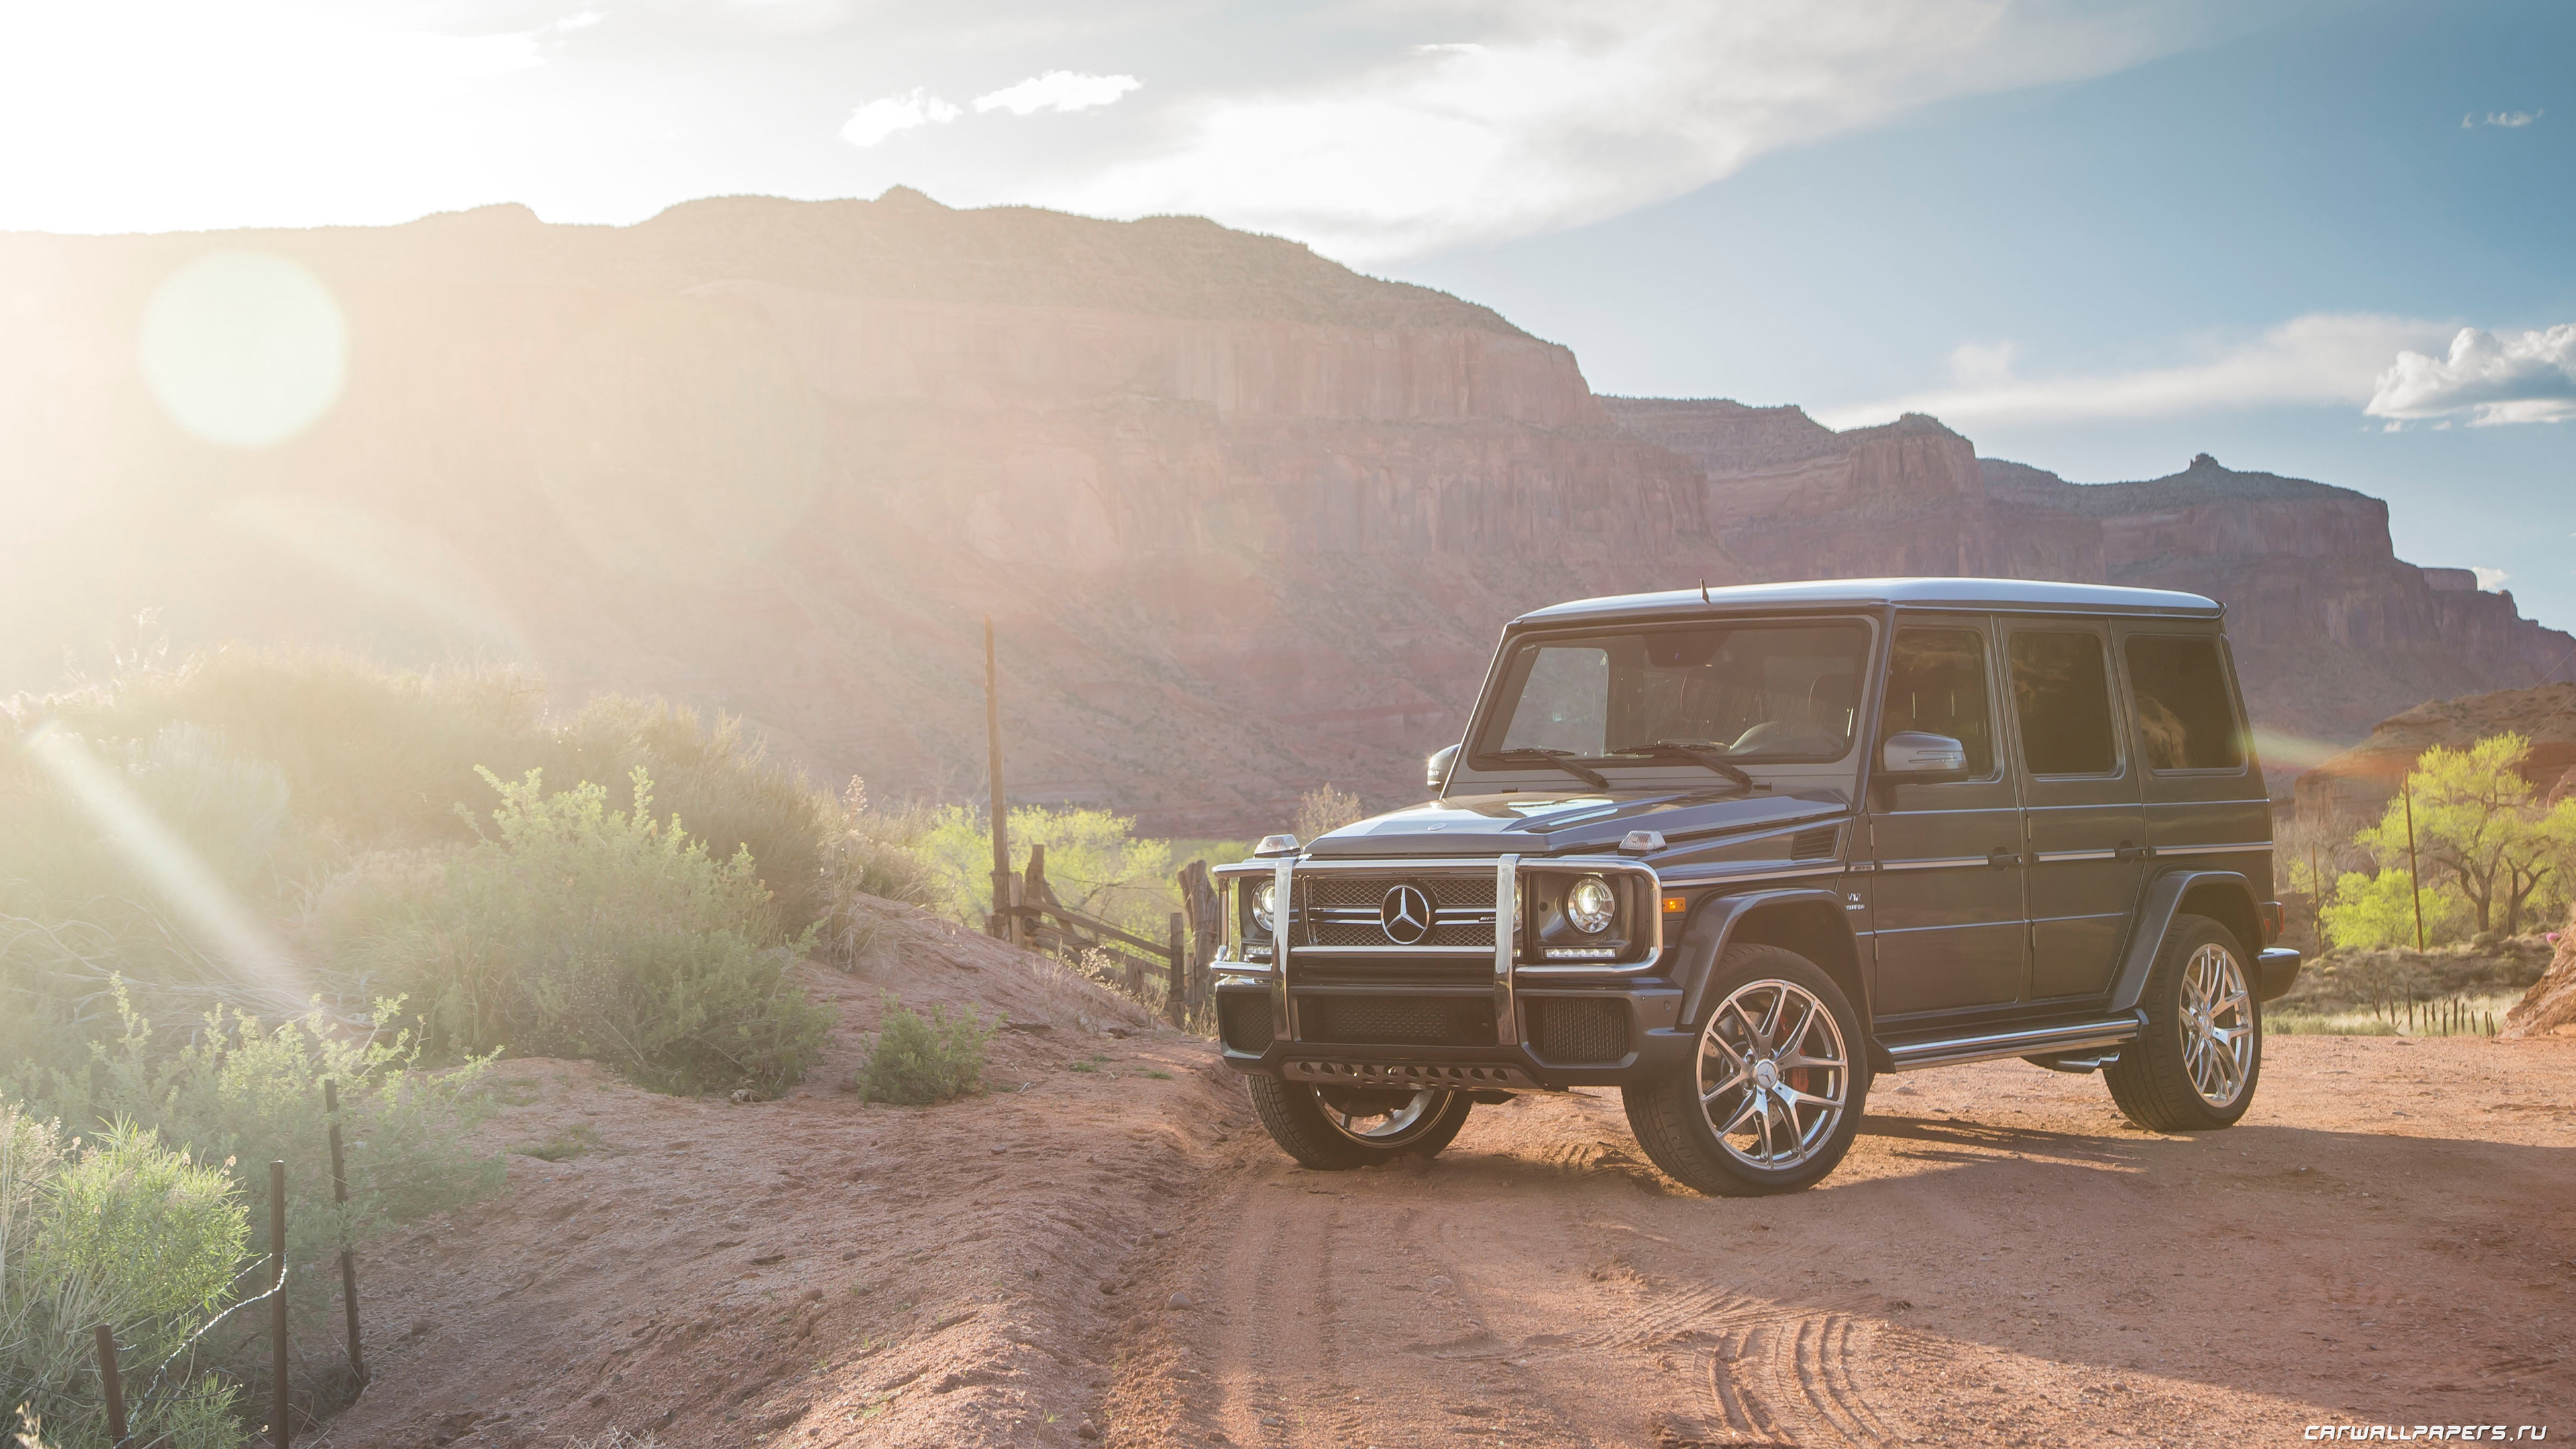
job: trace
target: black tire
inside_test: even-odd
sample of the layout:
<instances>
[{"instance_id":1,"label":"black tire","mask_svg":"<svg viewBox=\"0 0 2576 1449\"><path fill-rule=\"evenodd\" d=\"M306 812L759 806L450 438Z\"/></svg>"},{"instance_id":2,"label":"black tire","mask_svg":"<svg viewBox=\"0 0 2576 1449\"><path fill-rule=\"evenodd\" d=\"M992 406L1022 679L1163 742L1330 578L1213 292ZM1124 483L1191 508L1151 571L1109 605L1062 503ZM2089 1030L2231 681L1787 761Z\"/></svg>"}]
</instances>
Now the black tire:
<instances>
[{"instance_id":1,"label":"black tire","mask_svg":"<svg viewBox=\"0 0 2576 1449\"><path fill-rule=\"evenodd\" d=\"M2211 1130L2234 1125L2249 1108L2259 1081L2262 1041L2260 1000L2241 940L2218 921L2199 916L2176 915L2155 960L2141 1001L2148 1015L2144 1034L2103 1070L2105 1082L2120 1111L2138 1126L2159 1131ZM2244 1030L2247 1049L2241 1061L2221 1042L2217 1061L2203 1048L2194 1013L2186 1011L2187 982L2195 959L2208 949L2223 954L2242 998L2209 1015L2220 1031ZM2233 1096L2202 1090L2214 1069L2235 1083Z\"/></svg>"},{"instance_id":2,"label":"black tire","mask_svg":"<svg viewBox=\"0 0 2576 1449\"><path fill-rule=\"evenodd\" d=\"M1444 1149L1459 1133L1474 1103L1460 1092L1414 1093L1383 1089L1319 1087L1255 1074L1246 1080L1257 1116L1276 1143L1301 1165L1318 1170L1342 1170L1391 1162L1407 1156L1430 1157ZM1327 1108L1403 1110L1417 1096L1430 1098L1412 1120L1373 1139L1355 1136Z\"/></svg>"},{"instance_id":3,"label":"black tire","mask_svg":"<svg viewBox=\"0 0 2576 1449\"><path fill-rule=\"evenodd\" d=\"M1751 1196L1804 1189L1832 1172L1848 1150L1863 1115L1870 1073L1863 1027L1844 992L1824 971L1802 955L1769 945L1738 945L1722 954L1704 994L1700 1025L1701 1050L1645 1083L1622 1088L1631 1127L1645 1153L1665 1174L1702 1193L1724 1196ZM1766 1166L1729 1147L1702 1102L1701 1063L1741 1065L1723 1014L1732 1002L1753 1003L1755 1017L1770 1020L1774 1034L1792 1030L1786 1020L1770 1019L1761 1002L1795 1000L1783 985L1801 992L1828 1016L1839 1063L1831 1072L1818 1067L1773 1068L1776 1081L1799 1095L1830 1095L1830 1076L1841 1075L1842 1106L1828 1126L1820 1119L1810 1144L1804 1124L1785 1129L1802 1154L1785 1166ZM1713 1104L1721 1111L1757 1113L1751 1131L1763 1150L1772 1142L1769 1098L1758 1098L1757 1078L1747 1078L1744 1086ZM1768 1042L1766 1048L1776 1058L1799 1046L1826 1044L1813 1022L1793 1041ZM1764 1040L1739 1018L1730 1018L1743 1043ZM1789 1123L1797 1123L1797 1103L1780 1103Z\"/></svg>"}]
</instances>

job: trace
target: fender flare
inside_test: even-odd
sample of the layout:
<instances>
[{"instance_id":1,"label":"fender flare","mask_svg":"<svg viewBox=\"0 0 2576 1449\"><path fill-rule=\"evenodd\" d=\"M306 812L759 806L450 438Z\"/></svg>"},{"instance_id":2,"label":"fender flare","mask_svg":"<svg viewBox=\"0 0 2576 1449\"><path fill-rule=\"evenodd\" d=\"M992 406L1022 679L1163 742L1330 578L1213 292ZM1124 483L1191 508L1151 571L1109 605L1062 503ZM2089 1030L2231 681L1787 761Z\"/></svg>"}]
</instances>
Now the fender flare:
<instances>
[{"instance_id":1,"label":"fender flare","mask_svg":"<svg viewBox=\"0 0 2576 1449\"><path fill-rule=\"evenodd\" d=\"M1669 974L1682 991L1681 1011L1677 1024L1685 1027L1698 1019L1708 978L1745 918L1758 910L1790 903L1807 903L1828 907L1847 939L1851 936L1843 896L1838 892L1809 888L1758 891L1742 895L1720 897L1703 903L1694 911L1685 929ZM1859 989L1853 1004L1866 1031L1872 1016L1866 993L1866 977L1856 969L1859 956L1856 940L1851 942L1855 968L1851 985Z\"/></svg>"},{"instance_id":2,"label":"fender flare","mask_svg":"<svg viewBox=\"0 0 2576 1449\"><path fill-rule=\"evenodd\" d=\"M2150 881L2136 918L2136 926L2109 995L2108 1008L2114 1014L2135 1010L2141 1001L2150 972L2186 896L2201 888L2213 886L2232 891L2242 897L2246 916L2258 919L2253 888L2245 875L2234 871L2179 870ZM2249 974L2254 970L2254 956L2262 949L2260 941L2247 945Z\"/></svg>"}]
</instances>

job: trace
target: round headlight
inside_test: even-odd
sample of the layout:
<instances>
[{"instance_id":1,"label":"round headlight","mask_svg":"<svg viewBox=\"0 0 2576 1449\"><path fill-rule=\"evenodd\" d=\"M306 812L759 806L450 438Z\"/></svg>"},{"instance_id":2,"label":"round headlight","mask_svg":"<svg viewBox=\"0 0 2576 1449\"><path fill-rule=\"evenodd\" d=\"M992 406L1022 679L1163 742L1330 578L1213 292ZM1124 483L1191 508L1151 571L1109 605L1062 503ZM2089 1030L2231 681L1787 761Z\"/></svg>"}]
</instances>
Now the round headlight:
<instances>
[{"instance_id":1,"label":"round headlight","mask_svg":"<svg viewBox=\"0 0 2576 1449\"><path fill-rule=\"evenodd\" d=\"M1274 913L1276 882L1264 882L1255 890L1251 907L1251 915L1256 926L1265 933L1275 932Z\"/></svg>"},{"instance_id":2,"label":"round headlight","mask_svg":"<svg viewBox=\"0 0 2576 1449\"><path fill-rule=\"evenodd\" d=\"M1565 910L1567 917L1577 930L1587 934L1598 934L1610 928L1616 912L1616 897L1611 887L1600 876L1587 876L1576 882L1567 893Z\"/></svg>"}]
</instances>

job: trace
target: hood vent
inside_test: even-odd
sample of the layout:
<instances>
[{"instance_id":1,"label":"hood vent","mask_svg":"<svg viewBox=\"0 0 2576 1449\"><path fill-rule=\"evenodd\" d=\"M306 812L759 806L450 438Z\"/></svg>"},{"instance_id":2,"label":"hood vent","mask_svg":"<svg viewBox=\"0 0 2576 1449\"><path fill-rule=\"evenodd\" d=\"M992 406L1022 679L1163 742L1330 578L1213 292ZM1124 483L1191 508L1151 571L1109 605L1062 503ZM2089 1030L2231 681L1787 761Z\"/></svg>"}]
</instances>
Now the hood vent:
<instances>
[{"instance_id":1,"label":"hood vent","mask_svg":"<svg viewBox=\"0 0 2576 1449\"><path fill-rule=\"evenodd\" d=\"M1799 862L1830 860L1834 857L1840 825L1829 825L1801 831L1794 836L1791 845L1791 860Z\"/></svg>"}]
</instances>

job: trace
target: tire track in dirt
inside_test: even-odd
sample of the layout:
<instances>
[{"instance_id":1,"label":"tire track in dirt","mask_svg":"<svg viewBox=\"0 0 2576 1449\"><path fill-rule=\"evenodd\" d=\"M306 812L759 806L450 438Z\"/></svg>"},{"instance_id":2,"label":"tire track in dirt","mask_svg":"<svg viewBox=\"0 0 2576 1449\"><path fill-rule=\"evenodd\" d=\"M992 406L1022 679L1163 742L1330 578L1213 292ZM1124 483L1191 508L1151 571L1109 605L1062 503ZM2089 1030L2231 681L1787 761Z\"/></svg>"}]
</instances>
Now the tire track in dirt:
<instances>
[{"instance_id":1,"label":"tire track in dirt","mask_svg":"<svg viewBox=\"0 0 2576 1449\"><path fill-rule=\"evenodd\" d=\"M2576 1078L2576 1049L2300 1040L2274 1042L2259 1116L2234 1131L2191 1138L2123 1128L2094 1083L2001 1063L1905 1080L1904 1113L1873 1116L1837 1177L1811 1192L1769 1199L1701 1199L1636 1163L1614 1093L1579 1092L1477 1110L1453 1148L1427 1166L1320 1175L1296 1169L1253 1130L1229 1143L1161 1270L1207 1307L1136 1357L1121 1392L1141 1404L1159 1363L1198 1362L1216 1382L1196 1419L1122 1419L1114 1443L1298 1449L1329 1445L1865 1449L1917 1444L2021 1445L2126 1439L2212 1449L2367 1411L2395 1424L2525 1413L2547 1420L2544 1386L2575 1356L2576 1283L2526 1271L2528 1261L2576 1261L2562 1185L2576 1165L2576 1134L2535 1114L2455 1114L2430 1138L2390 1131L2385 1107L2327 1068L2355 1060L2447 1053L2484 1095L2541 1101ZM2183 1263L2163 1251L2177 1236L2204 1246Z\"/></svg>"}]
</instances>

